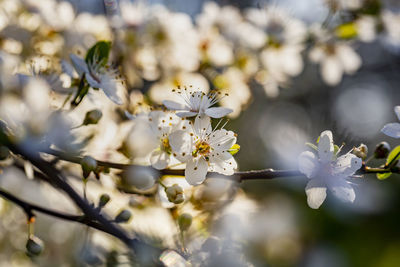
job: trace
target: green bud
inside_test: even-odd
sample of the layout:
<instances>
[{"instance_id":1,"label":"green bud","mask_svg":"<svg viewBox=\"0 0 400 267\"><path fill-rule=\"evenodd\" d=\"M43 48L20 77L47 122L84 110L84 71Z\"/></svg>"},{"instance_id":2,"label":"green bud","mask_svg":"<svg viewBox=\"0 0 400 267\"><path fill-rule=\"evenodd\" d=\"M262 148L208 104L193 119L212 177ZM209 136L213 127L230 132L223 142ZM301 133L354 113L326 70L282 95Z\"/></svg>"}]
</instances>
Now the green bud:
<instances>
[{"instance_id":1,"label":"green bud","mask_svg":"<svg viewBox=\"0 0 400 267\"><path fill-rule=\"evenodd\" d=\"M81 165L83 173L84 178L87 178L90 174L91 172L96 170L97 166L97 161L93 158L90 156L84 156L81 161Z\"/></svg>"},{"instance_id":2,"label":"green bud","mask_svg":"<svg viewBox=\"0 0 400 267\"><path fill-rule=\"evenodd\" d=\"M8 158L9 154L9 150L8 148L4 146L0 146L0 160L4 160Z\"/></svg>"},{"instance_id":3,"label":"green bud","mask_svg":"<svg viewBox=\"0 0 400 267\"><path fill-rule=\"evenodd\" d=\"M378 159L382 159L387 157L391 149L389 144L386 142L380 142L376 147L374 153L374 157Z\"/></svg>"},{"instance_id":4,"label":"green bud","mask_svg":"<svg viewBox=\"0 0 400 267\"><path fill-rule=\"evenodd\" d=\"M99 203L98 206L100 207L104 207L110 200L110 196L107 194L102 194L99 199Z\"/></svg>"},{"instance_id":5,"label":"green bud","mask_svg":"<svg viewBox=\"0 0 400 267\"><path fill-rule=\"evenodd\" d=\"M183 190L178 184L175 184L171 186L166 188L165 189L166 194L169 201L175 204L179 204L183 202L184 201Z\"/></svg>"},{"instance_id":6,"label":"green bud","mask_svg":"<svg viewBox=\"0 0 400 267\"><path fill-rule=\"evenodd\" d=\"M124 223L129 221L132 216L131 212L129 210L123 209L125 210L120 211L118 215L115 218L115 222L120 223Z\"/></svg>"},{"instance_id":7,"label":"green bud","mask_svg":"<svg viewBox=\"0 0 400 267\"><path fill-rule=\"evenodd\" d=\"M361 144L359 147L355 148L354 147L352 153L363 160L365 160L367 156L368 152L368 148L365 144Z\"/></svg>"},{"instance_id":8,"label":"green bud","mask_svg":"<svg viewBox=\"0 0 400 267\"><path fill-rule=\"evenodd\" d=\"M187 213L184 213L180 215L178 219L178 224L181 231L185 231L188 230L192 223L192 217L191 215Z\"/></svg>"},{"instance_id":9,"label":"green bud","mask_svg":"<svg viewBox=\"0 0 400 267\"><path fill-rule=\"evenodd\" d=\"M28 254L32 256L36 256L40 255L43 250L43 242L38 238L34 236L31 236L28 240L26 244L26 247Z\"/></svg>"},{"instance_id":10,"label":"green bud","mask_svg":"<svg viewBox=\"0 0 400 267\"><path fill-rule=\"evenodd\" d=\"M95 110L88 111L85 116L83 123L83 125L95 124L99 123L98 122L102 117L102 113L99 109L95 109Z\"/></svg>"}]
</instances>

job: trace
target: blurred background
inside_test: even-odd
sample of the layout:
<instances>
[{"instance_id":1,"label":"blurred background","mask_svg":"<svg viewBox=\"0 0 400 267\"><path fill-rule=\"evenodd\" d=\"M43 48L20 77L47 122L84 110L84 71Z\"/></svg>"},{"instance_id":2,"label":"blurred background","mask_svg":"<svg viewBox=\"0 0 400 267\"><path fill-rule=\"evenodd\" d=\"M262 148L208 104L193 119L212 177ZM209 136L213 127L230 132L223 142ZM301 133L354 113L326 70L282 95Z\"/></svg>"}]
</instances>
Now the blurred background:
<instances>
[{"instance_id":1,"label":"blurred background","mask_svg":"<svg viewBox=\"0 0 400 267\"><path fill-rule=\"evenodd\" d=\"M207 251L207 246L203 243L206 239L224 253L212 256L210 261L203 261L199 252L196 266L301 266L309 267L364 266L394 267L400 265L400 175L395 175L384 181L378 181L375 175L367 175L362 178L355 178L356 201L352 204L344 204L328 196L327 200L318 211L307 206L304 188L308 180L304 177L291 177L265 181L246 181L237 186L220 182L213 179L199 189L194 190L193 195L200 194L199 202L217 195L227 195L234 188L236 196L216 201L205 208L203 203L194 202L193 206L202 205L200 213L193 213L199 220L192 233L188 233L189 247L195 251ZM344 143L343 154L362 143L367 144L371 156L378 142L387 141L393 149L400 144L398 140L386 136L379 131L386 123L398 121L392 107L400 104L400 44L389 43L382 34L370 42L355 41L352 45L361 58L363 65L352 75L345 75L337 85L328 85L321 76L319 65L306 60L300 74L292 78L288 85L279 89L279 95L272 97L267 95L262 85L253 81L248 82L251 96L237 117L230 120L226 127L236 132L241 149L236 157L240 170L253 170L266 168L283 169L297 169L297 159L299 154L306 149L305 142L315 143L321 131L331 130L336 144ZM24 212L0 198L0 265L9 266L130 266L129 255L121 251L121 245L110 237L97 233L93 230L88 233L86 227L39 215L34 232L45 242L46 250L39 258L30 259L24 253L27 232ZM157 238L173 239L167 229L176 229L174 222L167 218L169 213L138 195L122 194L108 210L112 211L124 205L129 206L134 210L133 227ZM272 6L284 9L293 17L303 21L307 26L324 22L329 15L329 8L324 0L292 0L270 1L222 0L216 2L223 6L231 5L243 11L250 7L257 8ZM4 170L0 180L2 186L16 191L27 199L45 205L49 205L49 199L59 199L58 208L73 212L73 205L50 188L33 192L29 189L28 182L37 187L35 181L27 181L22 170ZM187 13L193 21L202 11L205 1L197 0L149 0L144 3L151 5L160 4L175 12ZM105 14L103 0L70 0L77 13ZM92 180L88 185L94 200L105 188ZM386 9L395 12L400 11L400 1L382 1ZM383 164L384 160L372 160L369 165L376 166ZM207 230L210 234L202 235L203 224L208 224ZM19 181L24 181L26 189L21 190ZM171 266L182 266L172 260ZM400 28L400 19L394 27Z\"/></svg>"}]
</instances>

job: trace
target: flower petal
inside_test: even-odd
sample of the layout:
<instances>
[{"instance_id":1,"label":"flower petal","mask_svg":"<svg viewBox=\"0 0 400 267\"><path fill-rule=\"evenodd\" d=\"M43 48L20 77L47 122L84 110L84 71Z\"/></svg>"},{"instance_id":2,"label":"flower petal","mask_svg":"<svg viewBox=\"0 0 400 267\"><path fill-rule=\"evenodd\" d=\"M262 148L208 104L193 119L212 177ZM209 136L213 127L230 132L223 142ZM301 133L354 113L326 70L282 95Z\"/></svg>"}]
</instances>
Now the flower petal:
<instances>
[{"instance_id":1,"label":"flower petal","mask_svg":"<svg viewBox=\"0 0 400 267\"><path fill-rule=\"evenodd\" d=\"M400 106L395 106L394 110L398 118L399 121L400 119Z\"/></svg>"},{"instance_id":2,"label":"flower petal","mask_svg":"<svg viewBox=\"0 0 400 267\"><path fill-rule=\"evenodd\" d=\"M169 138L169 143L173 152L175 157L182 162L185 162L190 159L192 151L192 137L191 137L189 132L181 130L179 130L170 134L168 138Z\"/></svg>"},{"instance_id":3,"label":"flower petal","mask_svg":"<svg viewBox=\"0 0 400 267\"><path fill-rule=\"evenodd\" d=\"M109 77L107 75L106 77L102 77L101 80L102 80L99 88L101 88L107 97L116 104L118 105L122 105L123 104L122 100L117 94L117 89L116 82Z\"/></svg>"},{"instance_id":4,"label":"flower petal","mask_svg":"<svg viewBox=\"0 0 400 267\"><path fill-rule=\"evenodd\" d=\"M317 209L320 207L326 198L326 186L322 180L320 179L311 179L308 183L305 189L307 196L307 202L310 208Z\"/></svg>"},{"instance_id":5,"label":"flower petal","mask_svg":"<svg viewBox=\"0 0 400 267\"><path fill-rule=\"evenodd\" d=\"M304 174L309 178L313 178L316 174L318 172L319 166L318 160L315 154L309 151L305 151L300 154L298 161L299 167L299 171Z\"/></svg>"},{"instance_id":6,"label":"flower petal","mask_svg":"<svg viewBox=\"0 0 400 267\"><path fill-rule=\"evenodd\" d=\"M357 170L361 168L362 164L362 159L359 158L353 154L349 153L346 154L341 156L340 156L335 163L334 167L333 168L333 173L336 175L347 177L353 175Z\"/></svg>"},{"instance_id":7,"label":"flower petal","mask_svg":"<svg viewBox=\"0 0 400 267\"><path fill-rule=\"evenodd\" d=\"M195 118L194 127L195 133L200 137L205 137L205 135L207 135L211 133L212 129L210 119L210 117L204 115L200 115Z\"/></svg>"},{"instance_id":8,"label":"flower petal","mask_svg":"<svg viewBox=\"0 0 400 267\"><path fill-rule=\"evenodd\" d=\"M400 123L388 123L390 124L386 124L381 130L381 132L391 137L396 138L400 138Z\"/></svg>"},{"instance_id":9,"label":"flower petal","mask_svg":"<svg viewBox=\"0 0 400 267\"><path fill-rule=\"evenodd\" d=\"M208 169L208 164L206 160L202 157L198 159L192 158L192 159L188 161L186 166L185 173L185 177L189 184L193 185L197 185L202 183L205 180Z\"/></svg>"},{"instance_id":10,"label":"flower petal","mask_svg":"<svg viewBox=\"0 0 400 267\"><path fill-rule=\"evenodd\" d=\"M176 116L183 118L188 117L192 117L198 115L198 113L196 112L179 112L175 114L178 115Z\"/></svg>"},{"instance_id":11,"label":"flower petal","mask_svg":"<svg viewBox=\"0 0 400 267\"><path fill-rule=\"evenodd\" d=\"M355 192L351 185L344 179L339 177L332 177L332 178L328 180L329 184L329 188L332 193L339 199L344 202L354 202L356 195L355 197Z\"/></svg>"},{"instance_id":12,"label":"flower petal","mask_svg":"<svg viewBox=\"0 0 400 267\"><path fill-rule=\"evenodd\" d=\"M188 107L184 104L173 101L167 100L165 100L162 102L164 106L171 110L188 110Z\"/></svg>"},{"instance_id":13,"label":"flower petal","mask_svg":"<svg viewBox=\"0 0 400 267\"><path fill-rule=\"evenodd\" d=\"M150 158L150 162L153 168L160 170L164 169L168 166L170 159L169 155L165 152L161 150L157 149L152 152Z\"/></svg>"},{"instance_id":14,"label":"flower petal","mask_svg":"<svg viewBox=\"0 0 400 267\"><path fill-rule=\"evenodd\" d=\"M230 149L236 142L236 140L235 133L231 131L228 131L224 129L219 129L221 130L217 130L210 135L208 143L213 147L214 151L218 152L222 151L226 151Z\"/></svg>"},{"instance_id":15,"label":"flower petal","mask_svg":"<svg viewBox=\"0 0 400 267\"><path fill-rule=\"evenodd\" d=\"M214 154L210 156L210 163L211 171L219 173L226 175L233 175L234 171L237 167L237 163L232 155L228 152L225 152L218 155Z\"/></svg>"},{"instance_id":16,"label":"flower petal","mask_svg":"<svg viewBox=\"0 0 400 267\"><path fill-rule=\"evenodd\" d=\"M333 156L334 148L333 141L332 132L328 130L325 131L321 133L318 145L318 154L321 161L321 162L326 163L331 161Z\"/></svg>"},{"instance_id":17,"label":"flower petal","mask_svg":"<svg viewBox=\"0 0 400 267\"><path fill-rule=\"evenodd\" d=\"M336 57L332 56L328 56L321 64L321 74L323 79L328 85L333 86L339 84L342 79L343 72L343 68L340 62Z\"/></svg>"},{"instance_id":18,"label":"flower petal","mask_svg":"<svg viewBox=\"0 0 400 267\"><path fill-rule=\"evenodd\" d=\"M81 58L74 54L70 54L70 58L73 65L75 69L79 75L80 76L84 73L90 72L88 70L88 67L86 63L83 58Z\"/></svg>"},{"instance_id":19,"label":"flower petal","mask_svg":"<svg viewBox=\"0 0 400 267\"><path fill-rule=\"evenodd\" d=\"M214 108L209 108L205 110L205 114L209 116L209 117L216 118L220 118L225 116L233 112L233 110L228 108L220 107L212 107Z\"/></svg>"}]
</instances>

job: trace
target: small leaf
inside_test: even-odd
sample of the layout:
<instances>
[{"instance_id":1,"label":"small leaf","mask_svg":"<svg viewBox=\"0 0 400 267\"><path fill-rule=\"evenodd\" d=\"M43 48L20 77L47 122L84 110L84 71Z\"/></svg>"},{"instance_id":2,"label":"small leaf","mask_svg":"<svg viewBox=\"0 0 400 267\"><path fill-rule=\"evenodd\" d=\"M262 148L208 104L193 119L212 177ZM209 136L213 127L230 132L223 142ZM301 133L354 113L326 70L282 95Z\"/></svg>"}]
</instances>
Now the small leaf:
<instances>
[{"instance_id":1,"label":"small leaf","mask_svg":"<svg viewBox=\"0 0 400 267\"><path fill-rule=\"evenodd\" d=\"M389 154L386 161L386 166L391 166L396 161L400 159L400 146L398 146L394 148Z\"/></svg>"},{"instance_id":2,"label":"small leaf","mask_svg":"<svg viewBox=\"0 0 400 267\"><path fill-rule=\"evenodd\" d=\"M107 41L99 41L93 46L88 50L85 59L86 63L90 64L88 63L95 61L99 61L100 65L105 65L108 61L109 54L111 49L111 42Z\"/></svg>"},{"instance_id":3,"label":"small leaf","mask_svg":"<svg viewBox=\"0 0 400 267\"><path fill-rule=\"evenodd\" d=\"M383 180L389 178L392 174L392 172L388 172L386 173L377 173L377 175L376 175L379 180Z\"/></svg>"},{"instance_id":4,"label":"small leaf","mask_svg":"<svg viewBox=\"0 0 400 267\"><path fill-rule=\"evenodd\" d=\"M234 155L238 153L240 149L240 145L239 144L235 144L229 149L229 153L232 155Z\"/></svg>"},{"instance_id":5,"label":"small leaf","mask_svg":"<svg viewBox=\"0 0 400 267\"><path fill-rule=\"evenodd\" d=\"M349 39L353 38L357 36L357 29L354 23L352 22L348 23L346 23L338 26L335 31L336 35L340 38L345 39Z\"/></svg>"}]
</instances>

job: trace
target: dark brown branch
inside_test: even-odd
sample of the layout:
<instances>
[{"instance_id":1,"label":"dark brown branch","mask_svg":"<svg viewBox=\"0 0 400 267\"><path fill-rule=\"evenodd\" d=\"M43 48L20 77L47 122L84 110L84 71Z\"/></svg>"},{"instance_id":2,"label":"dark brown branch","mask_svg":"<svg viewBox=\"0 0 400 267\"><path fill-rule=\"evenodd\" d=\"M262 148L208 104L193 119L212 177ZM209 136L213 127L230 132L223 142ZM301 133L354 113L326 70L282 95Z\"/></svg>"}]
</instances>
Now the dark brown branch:
<instances>
[{"instance_id":1,"label":"dark brown branch","mask_svg":"<svg viewBox=\"0 0 400 267\"><path fill-rule=\"evenodd\" d=\"M63 175L55 168L50 164L42 159L38 153L33 153L26 151L21 148L10 143L7 143L8 148L14 153L20 155L24 158L29 161L60 189L66 193L81 210L87 218L91 218L91 220L97 222L102 231L106 231L110 234L118 238L136 253L136 255L141 257L146 256L146 261L151 259L159 264L158 256L162 252L157 248L155 248L135 238L131 238L123 229L111 222L112 221L101 214L76 192L66 181Z\"/></svg>"}]
</instances>

